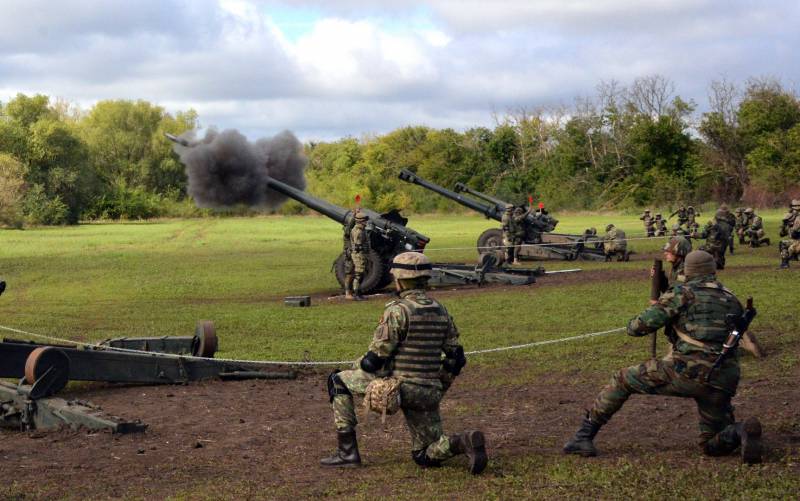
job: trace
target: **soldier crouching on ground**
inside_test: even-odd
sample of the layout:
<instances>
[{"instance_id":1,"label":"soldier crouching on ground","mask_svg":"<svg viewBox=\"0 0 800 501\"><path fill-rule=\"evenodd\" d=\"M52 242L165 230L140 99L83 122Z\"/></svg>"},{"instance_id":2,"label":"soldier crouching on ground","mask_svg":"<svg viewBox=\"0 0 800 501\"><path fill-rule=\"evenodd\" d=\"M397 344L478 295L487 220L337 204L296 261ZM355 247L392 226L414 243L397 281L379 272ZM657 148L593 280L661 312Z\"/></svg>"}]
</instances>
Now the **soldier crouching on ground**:
<instances>
[{"instance_id":1,"label":"soldier crouching on ground","mask_svg":"<svg viewBox=\"0 0 800 501\"><path fill-rule=\"evenodd\" d=\"M743 461L749 464L761 462L761 425L757 418L752 417L743 422L735 422L731 400L736 392L740 376L739 360L735 349L716 370L712 369L731 331L726 322L729 314L742 319L744 309L738 299L715 278L716 266L713 256L703 251L693 251L687 257L685 263L686 282L677 284L669 291L661 295L657 301L628 324L628 334L632 336L644 336L666 326L672 326L676 334L672 352L661 360L651 359L643 364L620 370L598 396L576 434L564 447L564 453L591 456L598 454L592 440L599 431L623 405L632 394L647 394L693 398L697 404L700 420L700 437L699 444L706 455L717 456L730 454L740 447Z\"/></svg>"},{"instance_id":2,"label":"soldier crouching on ground","mask_svg":"<svg viewBox=\"0 0 800 501\"><path fill-rule=\"evenodd\" d=\"M606 234L603 239L603 245L605 256L607 262L612 260L612 257L617 256L617 261L629 261L629 253L627 250L627 243L626 236L623 230L617 229L612 223L606 226Z\"/></svg>"},{"instance_id":3,"label":"soldier crouching on ground","mask_svg":"<svg viewBox=\"0 0 800 501\"><path fill-rule=\"evenodd\" d=\"M333 373L329 376L328 385L338 437L338 449L334 455L320 461L323 466L340 467L357 466L361 464L355 429L357 422L353 395L366 396L373 402L397 402L396 398L384 399L374 394L394 386L394 391L399 391L399 407L403 412L412 440L412 459L422 467L439 466L441 462L457 455L466 454L469 459L469 471L474 474L482 473L488 462L483 434L478 430L447 436L443 434L439 405L444 394L467 362L458 339L458 332L446 309L436 301L427 297L425 291L432 267L427 256L416 252L406 252L395 257L391 268L399 295L398 299L388 303L367 352L357 363L359 368ZM384 403L386 414L390 411Z\"/></svg>"},{"instance_id":4,"label":"soldier crouching on ground","mask_svg":"<svg viewBox=\"0 0 800 501\"><path fill-rule=\"evenodd\" d=\"M787 240L781 241L779 245L781 261L780 268L783 269L788 269L790 259L797 259L800 254L800 216L794 219L792 227L788 230L791 240Z\"/></svg>"}]
</instances>

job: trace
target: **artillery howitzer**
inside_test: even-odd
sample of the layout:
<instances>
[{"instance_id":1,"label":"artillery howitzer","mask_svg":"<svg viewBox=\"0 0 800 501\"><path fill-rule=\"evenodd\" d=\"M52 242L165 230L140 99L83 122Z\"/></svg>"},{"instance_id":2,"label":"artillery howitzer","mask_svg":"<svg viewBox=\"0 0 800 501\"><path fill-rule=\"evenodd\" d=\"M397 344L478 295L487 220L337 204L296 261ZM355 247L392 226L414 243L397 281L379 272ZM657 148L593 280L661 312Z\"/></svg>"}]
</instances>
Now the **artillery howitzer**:
<instances>
[{"instance_id":1,"label":"artillery howitzer","mask_svg":"<svg viewBox=\"0 0 800 501\"><path fill-rule=\"evenodd\" d=\"M362 207L361 212L368 216L367 234L369 235L370 247L367 257L364 274L360 287L362 292L367 293L384 288L391 283L390 266L392 260L397 254L411 250L422 251L431 239L407 227L407 218L402 217L396 209L382 214ZM346 227L352 227L354 223L354 212L313 196L276 179L267 176L266 183L268 187L330 218ZM344 288L345 284L345 257L343 252L334 262L333 267L338 283ZM186 147L192 147L193 143L170 134L165 134L168 139Z\"/></svg>"},{"instance_id":2,"label":"artillery howitzer","mask_svg":"<svg viewBox=\"0 0 800 501\"><path fill-rule=\"evenodd\" d=\"M537 260L552 259L574 260L572 259L601 260L605 259L603 252L597 245L602 240L579 235L552 233L559 222L544 211L527 212L525 219L525 235L519 257ZM398 176L401 180L421 186L482 214L487 218L501 222L506 207L513 205L502 200L471 189L460 183L456 185L456 191L452 191L425 180L408 170L403 169ZM477 240L477 247L479 254L494 252L503 248L503 238L502 229L492 228L484 231ZM480 202L457 192L465 192L482 200Z\"/></svg>"},{"instance_id":3,"label":"artillery howitzer","mask_svg":"<svg viewBox=\"0 0 800 501\"><path fill-rule=\"evenodd\" d=\"M54 396L71 381L90 381L135 384L178 384L207 379L290 379L296 377L293 371L264 371L264 365L256 362L218 360L212 359L217 347L217 336L212 322L200 322L193 337L121 338L104 341L101 345L58 345L6 339L0 340L0 378L16 378L19 384L0 382L0 426L22 429L45 429L69 426L124 433L143 431L146 426L138 422L130 422L102 415L97 408L84 402L68 401Z\"/></svg>"}]
</instances>

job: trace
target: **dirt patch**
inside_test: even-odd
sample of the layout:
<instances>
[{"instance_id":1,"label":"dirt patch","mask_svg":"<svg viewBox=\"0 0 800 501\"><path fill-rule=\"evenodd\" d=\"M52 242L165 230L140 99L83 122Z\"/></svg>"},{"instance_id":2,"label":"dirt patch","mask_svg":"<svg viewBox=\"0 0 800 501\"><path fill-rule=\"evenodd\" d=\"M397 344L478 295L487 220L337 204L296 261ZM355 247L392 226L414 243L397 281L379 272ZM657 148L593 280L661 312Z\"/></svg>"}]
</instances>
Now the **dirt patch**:
<instances>
[{"instance_id":1,"label":"dirt patch","mask_svg":"<svg viewBox=\"0 0 800 501\"><path fill-rule=\"evenodd\" d=\"M333 450L335 442L324 374L311 374L294 381L207 382L181 386L141 387L86 387L71 391L73 397L90 400L111 414L143 419L151 428L144 434L123 436L75 431L28 434L0 431L0 458L6 478L14 479L16 489L31 493L32 497L62 497L66 494L88 498L126 496L160 499L212 481L248 483L262 493L273 492L278 497L322 494L331 482L341 478L341 472L319 468L318 460ZM596 383L578 387L565 385L562 377L539 378L523 386L482 388L484 381L499 369L478 368L463 375L446 397L441 408L448 432L478 428L485 430L492 458L538 455L559 456L561 447L580 422L581 415L609 374L586 375ZM597 438L602 460L612 464L621 457L632 459L656 454L667 463L680 464L699 455L694 444L696 421L694 404L687 400L634 396ZM735 401L738 417L758 414L765 423L770 462L800 451L800 409L796 404L800 395L792 377L744 382ZM368 467L347 473L354 483L367 479L376 468L393 468L409 460L408 437L400 416L389 417L384 428L376 416L363 420L358 432L362 454ZM516 371L530 362L521 362L502 371ZM292 492L279 490L291 484ZM732 456L719 461L737 461Z\"/></svg>"}]
</instances>

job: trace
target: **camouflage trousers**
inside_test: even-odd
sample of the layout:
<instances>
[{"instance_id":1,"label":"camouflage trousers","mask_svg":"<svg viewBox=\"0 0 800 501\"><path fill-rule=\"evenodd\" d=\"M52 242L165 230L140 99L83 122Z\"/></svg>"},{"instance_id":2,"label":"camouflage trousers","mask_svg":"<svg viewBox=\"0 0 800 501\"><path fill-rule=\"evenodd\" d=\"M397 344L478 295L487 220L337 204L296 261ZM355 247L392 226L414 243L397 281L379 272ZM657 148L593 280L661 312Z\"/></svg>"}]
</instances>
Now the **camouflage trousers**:
<instances>
[{"instance_id":1,"label":"camouflage trousers","mask_svg":"<svg viewBox=\"0 0 800 501\"><path fill-rule=\"evenodd\" d=\"M439 412L439 403L443 395L443 389L436 387L404 382L400 388L401 407L412 442L412 451L425 450L428 458L441 461L453 457L448 437L444 435L442 421ZM339 372L338 376L352 395L336 395L332 403L335 427L339 430L354 428L358 422L355 409L354 396L363 397L368 385L376 376L359 369Z\"/></svg>"},{"instance_id":2,"label":"camouflage trousers","mask_svg":"<svg viewBox=\"0 0 800 501\"><path fill-rule=\"evenodd\" d=\"M735 422L731 398L735 391L735 386L728 392L709 386L701 381L702 377L691 378L679 373L675 361L670 355L661 360L649 360L639 365L622 369L613 375L611 381L598 395L590 412L590 418L597 423L604 424L618 411L632 394L644 394L694 398L699 414L700 437L698 443L709 455L719 455L731 453L739 444L739 437L735 429Z\"/></svg>"},{"instance_id":3,"label":"camouflage trousers","mask_svg":"<svg viewBox=\"0 0 800 501\"><path fill-rule=\"evenodd\" d=\"M781 258L786 259L790 259L797 258L800 254L800 240L785 240L781 242L780 248Z\"/></svg>"}]
</instances>

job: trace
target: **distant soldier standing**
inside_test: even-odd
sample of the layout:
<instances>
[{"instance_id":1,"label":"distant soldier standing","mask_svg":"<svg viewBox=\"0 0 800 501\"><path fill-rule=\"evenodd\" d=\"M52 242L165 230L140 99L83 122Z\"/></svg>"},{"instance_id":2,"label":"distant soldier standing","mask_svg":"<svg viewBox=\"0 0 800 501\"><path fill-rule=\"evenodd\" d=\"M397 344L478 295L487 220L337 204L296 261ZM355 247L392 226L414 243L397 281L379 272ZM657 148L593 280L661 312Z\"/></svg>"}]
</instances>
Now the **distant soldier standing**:
<instances>
[{"instance_id":1,"label":"distant soldier standing","mask_svg":"<svg viewBox=\"0 0 800 501\"><path fill-rule=\"evenodd\" d=\"M676 215L678 216L678 223L681 227L686 224L688 220L687 210L685 206L681 205L677 210L670 215L668 219L670 219Z\"/></svg>"},{"instance_id":2,"label":"distant soldier standing","mask_svg":"<svg viewBox=\"0 0 800 501\"><path fill-rule=\"evenodd\" d=\"M714 257L718 271L724 269L725 263L725 253L728 247L728 238L731 233L731 229L728 223L726 213L721 209L716 212L715 217L706 224L699 236L707 240L703 250L709 253Z\"/></svg>"},{"instance_id":3,"label":"distant soldier standing","mask_svg":"<svg viewBox=\"0 0 800 501\"><path fill-rule=\"evenodd\" d=\"M514 252L514 257L513 264L520 264L520 252L525 239L525 226L526 228L525 220L529 212L526 212L520 205L514 209L512 220L512 229Z\"/></svg>"},{"instance_id":4,"label":"distant soldier standing","mask_svg":"<svg viewBox=\"0 0 800 501\"><path fill-rule=\"evenodd\" d=\"M515 260L515 251L513 242L514 238L514 230L513 213L514 209L513 205L507 205L501 218L501 226L503 238L503 245L507 256L506 261L512 264Z\"/></svg>"},{"instance_id":5,"label":"distant soldier standing","mask_svg":"<svg viewBox=\"0 0 800 501\"><path fill-rule=\"evenodd\" d=\"M651 217L650 210L647 208L639 219L643 221L645 231L647 237L653 237L655 234L655 227L653 218Z\"/></svg>"},{"instance_id":6,"label":"distant soldier standing","mask_svg":"<svg viewBox=\"0 0 800 501\"><path fill-rule=\"evenodd\" d=\"M338 440L338 447L334 455L321 461L324 466L338 467L359 466L361 462L355 431L357 423L353 396L367 396L373 404L378 403L386 407L397 400L382 399L380 394L389 387L399 390L399 407L403 412L412 440L412 458L420 467L434 467L455 455L464 454L468 456L470 473L477 474L484 470L488 461L483 433L474 431L447 436L443 434L439 405L444 394L466 363L464 351L459 342L459 335L452 318L441 304L426 296L427 282L431 274L431 263L425 255L415 252L406 252L394 257L391 270L400 298L388 303L367 352L358 362L358 368L331 374L328 379L328 389L331 400Z\"/></svg>"},{"instance_id":7,"label":"distant soldier standing","mask_svg":"<svg viewBox=\"0 0 800 501\"><path fill-rule=\"evenodd\" d=\"M727 237L728 245L731 255L733 255L734 251L734 238L733 238L736 222L736 218L733 213L731 213L727 204L724 203L720 205L719 210L722 214L729 228L729 233Z\"/></svg>"},{"instance_id":8,"label":"distant soldier standing","mask_svg":"<svg viewBox=\"0 0 800 501\"><path fill-rule=\"evenodd\" d=\"M739 360L735 350L715 370L711 369L730 333L726 320L729 314L738 319L743 319L744 308L734 294L716 280L714 257L703 251L693 251L686 258L685 270L687 282L675 284L672 289L662 294L658 301L629 322L627 331L630 336L644 336L670 324L676 333L672 352L661 360L651 359L642 364L623 369L613 375L610 383L599 394L575 435L564 447L564 453L591 456L598 454L592 439L633 394L643 394L675 396L695 399L700 419L700 437L699 444L706 455L717 456L730 454L740 447L743 462L750 464L761 462L761 425L757 418L752 417L743 422L735 422L731 399L736 393L740 376Z\"/></svg>"},{"instance_id":9,"label":"distant soldier standing","mask_svg":"<svg viewBox=\"0 0 800 501\"><path fill-rule=\"evenodd\" d=\"M612 257L616 256L618 261L629 261L629 254L627 250L627 243L626 236L624 231L616 228L612 223L606 226L606 234L603 239L603 246L606 259L607 262L612 260Z\"/></svg>"},{"instance_id":10,"label":"distant soldier standing","mask_svg":"<svg viewBox=\"0 0 800 501\"><path fill-rule=\"evenodd\" d=\"M689 206L686 211L687 219L687 228L690 234L695 235L699 232L699 223L697 223L696 218L700 216L700 213L696 211L693 206Z\"/></svg>"},{"instance_id":11,"label":"distant soldier standing","mask_svg":"<svg viewBox=\"0 0 800 501\"><path fill-rule=\"evenodd\" d=\"M348 219L343 228L343 250L345 285L345 298L351 300L353 299L354 266L352 258L351 245L351 234L352 230L355 225L355 217ZM360 209L356 208L353 212L354 216Z\"/></svg>"},{"instance_id":12,"label":"distant soldier standing","mask_svg":"<svg viewBox=\"0 0 800 501\"><path fill-rule=\"evenodd\" d=\"M368 217L364 212L359 210L354 217L355 223L350 232L350 249L353 266L353 277L352 286L353 294L352 299L357 300L363 300L361 293L361 287L365 271L367 259L367 255L369 251L369 235L366 226L368 221Z\"/></svg>"},{"instance_id":13,"label":"distant soldier standing","mask_svg":"<svg viewBox=\"0 0 800 501\"><path fill-rule=\"evenodd\" d=\"M765 232L763 228L763 221L761 217L756 214L752 208L745 209L745 213L749 218L749 226L746 232L749 239L750 246L754 248L763 245L770 246L770 239L765 236Z\"/></svg>"},{"instance_id":14,"label":"distant soldier standing","mask_svg":"<svg viewBox=\"0 0 800 501\"><path fill-rule=\"evenodd\" d=\"M656 231L655 236L659 237L666 236L667 232L667 228L666 221L661 217L663 216L659 213L655 215L654 225L655 223Z\"/></svg>"}]
</instances>

